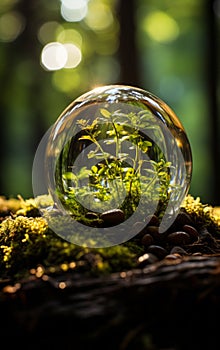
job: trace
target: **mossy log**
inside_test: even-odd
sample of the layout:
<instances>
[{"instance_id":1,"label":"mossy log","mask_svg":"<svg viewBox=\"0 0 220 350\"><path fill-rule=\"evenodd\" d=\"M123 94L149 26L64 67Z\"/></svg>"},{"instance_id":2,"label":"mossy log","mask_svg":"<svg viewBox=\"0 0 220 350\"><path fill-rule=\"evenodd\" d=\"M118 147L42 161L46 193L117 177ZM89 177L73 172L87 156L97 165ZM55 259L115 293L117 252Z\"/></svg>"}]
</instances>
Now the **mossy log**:
<instances>
[{"instance_id":1,"label":"mossy log","mask_svg":"<svg viewBox=\"0 0 220 350\"><path fill-rule=\"evenodd\" d=\"M90 277L68 271L49 276L36 277L11 285L6 281L1 281L2 291L0 295L0 304L1 314L0 319L1 341L10 342L11 336L22 348L43 349L51 348L56 349L117 349L121 350L134 349L144 350L171 349L175 350L208 349L219 350L220 342L218 333L220 309L220 257L212 256L196 257L185 257L175 261L164 260L147 268L112 274L104 277Z\"/></svg>"},{"instance_id":2,"label":"mossy log","mask_svg":"<svg viewBox=\"0 0 220 350\"><path fill-rule=\"evenodd\" d=\"M159 350L193 350L202 349L219 350L220 344L218 333L220 309L220 262L219 239L219 215L215 216L218 211L203 205L190 197L184 207L199 232L198 240L192 244L185 244L179 253L170 254L157 260L144 259L144 255L151 256L140 245L140 240L110 250L82 251L81 248L74 249L63 242L46 229L30 201L24 203L13 212L13 206L8 210L3 204L1 231L1 246L14 247L10 251L2 247L2 267L0 281L0 326L1 342L6 344L9 349L15 345L27 349L76 349ZM19 254L22 258L36 254L37 259L15 259ZM37 244L38 249L46 247L37 257L37 251L32 249ZM31 239L37 235L37 229L42 230L36 242ZM52 250L55 258L51 258L50 250ZM21 239L23 245L18 245ZM109 260L115 261L110 265ZM31 254L25 255L30 250Z\"/></svg>"}]
</instances>

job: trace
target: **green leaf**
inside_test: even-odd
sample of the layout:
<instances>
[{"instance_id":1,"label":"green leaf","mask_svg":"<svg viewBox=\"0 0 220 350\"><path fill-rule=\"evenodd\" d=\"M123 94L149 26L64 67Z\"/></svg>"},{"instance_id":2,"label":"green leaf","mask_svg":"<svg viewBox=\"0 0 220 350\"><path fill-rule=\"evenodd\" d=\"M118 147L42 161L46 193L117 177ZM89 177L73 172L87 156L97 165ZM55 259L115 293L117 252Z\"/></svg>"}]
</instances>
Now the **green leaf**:
<instances>
[{"instance_id":1,"label":"green leaf","mask_svg":"<svg viewBox=\"0 0 220 350\"><path fill-rule=\"evenodd\" d=\"M101 153L96 153L95 156L96 159L104 159L109 157L111 155L109 153L105 152Z\"/></svg>"},{"instance_id":2,"label":"green leaf","mask_svg":"<svg viewBox=\"0 0 220 350\"><path fill-rule=\"evenodd\" d=\"M116 142L115 139L106 139L108 140L104 140L104 143L108 145L113 144Z\"/></svg>"},{"instance_id":3,"label":"green leaf","mask_svg":"<svg viewBox=\"0 0 220 350\"><path fill-rule=\"evenodd\" d=\"M126 158L128 155L128 153L118 153L118 155L119 159L123 158L127 159Z\"/></svg>"},{"instance_id":4,"label":"green leaf","mask_svg":"<svg viewBox=\"0 0 220 350\"><path fill-rule=\"evenodd\" d=\"M65 180L75 181L77 178L77 177L74 173L70 172L66 172L66 173L62 175L62 178Z\"/></svg>"},{"instance_id":5,"label":"green leaf","mask_svg":"<svg viewBox=\"0 0 220 350\"><path fill-rule=\"evenodd\" d=\"M88 159L94 158L96 156L96 152L92 150L88 153L88 156L87 154Z\"/></svg>"},{"instance_id":6,"label":"green leaf","mask_svg":"<svg viewBox=\"0 0 220 350\"><path fill-rule=\"evenodd\" d=\"M91 170L87 169L85 166L81 168L78 174L78 179L82 179L86 178L90 175L90 171Z\"/></svg>"},{"instance_id":7,"label":"green leaf","mask_svg":"<svg viewBox=\"0 0 220 350\"><path fill-rule=\"evenodd\" d=\"M105 118L110 118L111 114L107 109L102 108L101 107L100 112Z\"/></svg>"},{"instance_id":8,"label":"green leaf","mask_svg":"<svg viewBox=\"0 0 220 350\"><path fill-rule=\"evenodd\" d=\"M138 144L143 151L146 152L148 149L148 147L152 146L152 143L148 141L142 141L139 143Z\"/></svg>"},{"instance_id":9,"label":"green leaf","mask_svg":"<svg viewBox=\"0 0 220 350\"><path fill-rule=\"evenodd\" d=\"M99 175L103 175L105 173L106 169L105 165L104 167L101 168L98 172Z\"/></svg>"},{"instance_id":10,"label":"green leaf","mask_svg":"<svg viewBox=\"0 0 220 350\"><path fill-rule=\"evenodd\" d=\"M109 130L105 133L108 134L110 136L115 136L116 133L114 129L110 130Z\"/></svg>"},{"instance_id":11,"label":"green leaf","mask_svg":"<svg viewBox=\"0 0 220 350\"><path fill-rule=\"evenodd\" d=\"M98 167L94 165L91 167L92 172L96 174L98 171Z\"/></svg>"},{"instance_id":12,"label":"green leaf","mask_svg":"<svg viewBox=\"0 0 220 350\"><path fill-rule=\"evenodd\" d=\"M115 122L119 124L120 124L120 123L124 125L125 124L130 125L130 121L131 122L129 118L126 114L119 114L121 115L117 115L114 119Z\"/></svg>"},{"instance_id":13,"label":"green leaf","mask_svg":"<svg viewBox=\"0 0 220 350\"><path fill-rule=\"evenodd\" d=\"M121 143L122 142L129 139L131 137L128 135L126 135L120 138Z\"/></svg>"},{"instance_id":14,"label":"green leaf","mask_svg":"<svg viewBox=\"0 0 220 350\"><path fill-rule=\"evenodd\" d=\"M78 140L89 140L93 142L93 138L89 135L85 135L81 136Z\"/></svg>"},{"instance_id":15,"label":"green leaf","mask_svg":"<svg viewBox=\"0 0 220 350\"><path fill-rule=\"evenodd\" d=\"M133 173L134 171L135 170L131 167L123 167L122 170L123 168L123 172L126 172Z\"/></svg>"}]
</instances>

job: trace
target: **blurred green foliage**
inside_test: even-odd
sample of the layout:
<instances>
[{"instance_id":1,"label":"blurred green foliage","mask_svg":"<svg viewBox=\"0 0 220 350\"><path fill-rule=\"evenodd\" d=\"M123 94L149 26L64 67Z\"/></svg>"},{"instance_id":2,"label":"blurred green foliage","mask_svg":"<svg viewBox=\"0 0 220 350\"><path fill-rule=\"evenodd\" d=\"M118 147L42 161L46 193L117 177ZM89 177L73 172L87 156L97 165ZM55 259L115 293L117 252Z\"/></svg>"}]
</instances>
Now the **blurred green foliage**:
<instances>
[{"instance_id":1,"label":"blurred green foliage","mask_svg":"<svg viewBox=\"0 0 220 350\"><path fill-rule=\"evenodd\" d=\"M65 107L76 97L98 85L117 83L120 79L120 60L118 53L120 42L120 18L118 14L119 0L54 0L50 1L18 0L1 0L0 7L0 70L1 92L0 96L1 116L0 146L1 166L1 194L11 197L20 194L25 197L32 197L32 163L37 146L44 133L56 120ZM207 51L208 43L206 17L207 1L203 0L139 0L133 2L136 27L135 37L138 54L140 77L136 84L160 97L175 111L185 128L192 147L193 157L193 178L190 192L201 197L203 201L212 201L213 163L210 144L211 134L207 74ZM219 1L216 1L215 11L218 24L220 19Z\"/></svg>"}]
</instances>

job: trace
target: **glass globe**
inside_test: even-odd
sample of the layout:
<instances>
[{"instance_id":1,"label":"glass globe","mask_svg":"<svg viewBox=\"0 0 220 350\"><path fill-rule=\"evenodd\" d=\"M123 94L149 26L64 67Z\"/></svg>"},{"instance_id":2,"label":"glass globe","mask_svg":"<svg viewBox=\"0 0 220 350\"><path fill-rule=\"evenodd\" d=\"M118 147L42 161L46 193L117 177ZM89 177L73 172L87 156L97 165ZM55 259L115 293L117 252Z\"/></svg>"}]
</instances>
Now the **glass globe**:
<instances>
[{"instance_id":1,"label":"glass globe","mask_svg":"<svg viewBox=\"0 0 220 350\"><path fill-rule=\"evenodd\" d=\"M48 131L42 140L37 150L33 167L33 190L42 214L48 220L49 226L63 238L76 244L91 247L103 247L115 245L127 241L139 233L150 221L154 214L158 217L160 224L159 229L161 233L167 230L176 218L183 200L189 190L192 172L192 157L190 144L185 131L178 118L168 105L159 98L148 92L136 87L121 85L110 85L97 88L84 94L71 103L63 112L52 127ZM40 199L43 193L47 193L51 205L44 205Z\"/></svg>"}]
</instances>

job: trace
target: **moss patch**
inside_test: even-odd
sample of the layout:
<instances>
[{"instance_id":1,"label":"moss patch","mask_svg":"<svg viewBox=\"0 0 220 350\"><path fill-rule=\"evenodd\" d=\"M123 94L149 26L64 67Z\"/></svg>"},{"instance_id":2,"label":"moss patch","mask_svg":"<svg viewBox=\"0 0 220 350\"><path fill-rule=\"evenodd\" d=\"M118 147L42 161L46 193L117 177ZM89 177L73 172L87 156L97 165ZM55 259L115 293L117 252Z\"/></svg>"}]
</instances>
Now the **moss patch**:
<instances>
[{"instance_id":1,"label":"moss patch","mask_svg":"<svg viewBox=\"0 0 220 350\"><path fill-rule=\"evenodd\" d=\"M123 244L106 248L84 248L65 241L52 231L44 218L40 216L34 200L32 198L25 200L20 196L16 199L7 199L0 196L0 216L1 220L0 229L0 279L11 278L15 280L27 277L30 273L41 274L47 271L54 272L59 269L64 270L72 269L89 274L105 274L127 270L137 267L138 258L144 253L144 248L137 239L133 239ZM194 198L189 194L183 203L181 210L186 211L198 227L206 227L213 235L220 235L220 218L212 206L201 203L200 198Z\"/></svg>"}]
</instances>

